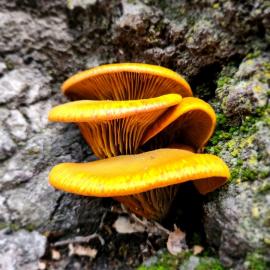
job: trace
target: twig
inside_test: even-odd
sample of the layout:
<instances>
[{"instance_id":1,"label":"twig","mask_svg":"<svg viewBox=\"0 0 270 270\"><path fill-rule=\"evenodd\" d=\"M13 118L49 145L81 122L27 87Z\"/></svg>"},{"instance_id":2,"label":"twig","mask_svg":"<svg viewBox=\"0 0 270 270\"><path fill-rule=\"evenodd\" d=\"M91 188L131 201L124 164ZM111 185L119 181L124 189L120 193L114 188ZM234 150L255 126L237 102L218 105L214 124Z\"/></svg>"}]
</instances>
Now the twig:
<instances>
[{"instance_id":1,"label":"twig","mask_svg":"<svg viewBox=\"0 0 270 270\"><path fill-rule=\"evenodd\" d=\"M97 238L98 238L102 246L103 244L104 246L105 242L104 240L99 234L95 233L94 234L87 236L77 236L73 238L68 239L56 242L52 244L53 247L57 247L66 245L70 244L83 243L87 243L91 240Z\"/></svg>"},{"instance_id":2,"label":"twig","mask_svg":"<svg viewBox=\"0 0 270 270\"><path fill-rule=\"evenodd\" d=\"M162 226L162 225L155 221L154 220L155 225L162 231L168 235L170 234L170 231Z\"/></svg>"},{"instance_id":3,"label":"twig","mask_svg":"<svg viewBox=\"0 0 270 270\"><path fill-rule=\"evenodd\" d=\"M162 225L155 221L149 221L144 218L143 217L143 221L134 214L131 214L131 219L132 217L135 221L139 223L147 229L145 230L151 232L155 231L152 229L156 229L160 231L161 231L167 235L169 235L170 231L162 226Z\"/></svg>"},{"instance_id":4,"label":"twig","mask_svg":"<svg viewBox=\"0 0 270 270\"><path fill-rule=\"evenodd\" d=\"M107 214L107 212L104 212L104 213L101 218L101 219L99 226L99 230L100 228L101 230L104 225L104 221Z\"/></svg>"}]
</instances>

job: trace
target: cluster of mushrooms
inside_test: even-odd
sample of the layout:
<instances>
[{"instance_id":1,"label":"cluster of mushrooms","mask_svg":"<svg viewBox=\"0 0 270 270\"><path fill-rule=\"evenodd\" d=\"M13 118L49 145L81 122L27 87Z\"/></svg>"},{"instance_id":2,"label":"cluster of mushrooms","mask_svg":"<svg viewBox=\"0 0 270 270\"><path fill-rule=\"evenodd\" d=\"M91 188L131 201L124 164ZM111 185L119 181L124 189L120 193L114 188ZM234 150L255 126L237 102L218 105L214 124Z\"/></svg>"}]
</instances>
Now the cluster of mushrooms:
<instances>
[{"instance_id":1,"label":"cluster of mushrooms","mask_svg":"<svg viewBox=\"0 0 270 270\"><path fill-rule=\"evenodd\" d=\"M202 100L192 97L192 92L188 83L178 74L166 68L153 65L134 63L121 63L104 65L76 74L63 83L62 88L63 93L72 101L52 108L49 114L49 121L74 122L79 126L83 136L95 154L100 160L84 163L64 163L56 165L51 171L49 177L50 184L56 188L64 191L87 196L112 197L122 203L131 211L148 219L161 220L166 217L174 198L181 183L192 181L195 187L202 195L214 190L224 184L230 176L228 167L219 157L209 154L202 154L203 148L213 133L216 123L215 113L211 106Z\"/></svg>"}]
</instances>

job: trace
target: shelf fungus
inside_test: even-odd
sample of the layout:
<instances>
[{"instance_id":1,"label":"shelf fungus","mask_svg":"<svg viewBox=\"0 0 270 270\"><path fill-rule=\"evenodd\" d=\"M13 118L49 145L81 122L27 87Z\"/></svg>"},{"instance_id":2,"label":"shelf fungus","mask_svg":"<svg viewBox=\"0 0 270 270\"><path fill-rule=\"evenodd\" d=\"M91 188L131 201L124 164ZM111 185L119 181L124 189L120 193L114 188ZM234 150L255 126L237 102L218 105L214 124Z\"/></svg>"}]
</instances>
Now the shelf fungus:
<instances>
[{"instance_id":1,"label":"shelf fungus","mask_svg":"<svg viewBox=\"0 0 270 270\"><path fill-rule=\"evenodd\" d=\"M180 184L191 181L201 194L207 194L224 184L230 176L229 170L225 163L217 156L201 153L205 145L213 133L216 122L215 113L210 105L200 99L192 97L192 92L189 85L180 75L166 68L152 65L131 63L100 66L77 74L67 80L62 86L62 90L72 101L68 103L54 107L49 113L49 121L70 122L77 123L86 141L100 160L87 163L63 163L55 166L51 171L49 177L50 182L54 187L65 191L87 196L112 197L121 202L132 212L150 219L160 220L166 217Z\"/></svg>"}]
</instances>

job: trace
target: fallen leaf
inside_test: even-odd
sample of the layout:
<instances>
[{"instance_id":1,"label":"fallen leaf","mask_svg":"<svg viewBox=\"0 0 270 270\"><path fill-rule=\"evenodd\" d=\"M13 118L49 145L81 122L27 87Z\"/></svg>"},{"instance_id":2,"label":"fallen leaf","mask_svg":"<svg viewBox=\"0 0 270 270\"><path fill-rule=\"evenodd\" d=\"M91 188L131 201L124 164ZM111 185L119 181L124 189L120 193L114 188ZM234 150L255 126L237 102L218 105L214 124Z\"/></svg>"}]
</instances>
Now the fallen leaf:
<instances>
[{"instance_id":1,"label":"fallen leaf","mask_svg":"<svg viewBox=\"0 0 270 270\"><path fill-rule=\"evenodd\" d=\"M130 234L140 232L145 232L145 227L141 224L137 222L131 223L129 218L121 216L120 217L119 216L115 222L114 222L113 226L118 233L126 234Z\"/></svg>"},{"instance_id":2,"label":"fallen leaf","mask_svg":"<svg viewBox=\"0 0 270 270\"><path fill-rule=\"evenodd\" d=\"M186 234L180 230L180 229L175 226L174 231L169 233L169 236L167 242L167 248L169 252L173 255L176 255L187 249L187 247L185 239Z\"/></svg>"},{"instance_id":3,"label":"fallen leaf","mask_svg":"<svg viewBox=\"0 0 270 270\"><path fill-rule=\"evenodd\" d=\"M97 254L97 250L89 247L85 247L80 245L77 245L69 244L69 256L75 255L82 256L87 256L93 258L95 258Z\"/></svg>"},{"instance_id":4,"label":"fallen leaf","mask_svg":"<svg viewBox=\"0 0 270 270\"><path fill-rule=\"evenodd\" d=\"M194 245L193 248L193 255L197 255L201 253L204 249L202 246L198 245Z\"/></svg>"}]
</instances>

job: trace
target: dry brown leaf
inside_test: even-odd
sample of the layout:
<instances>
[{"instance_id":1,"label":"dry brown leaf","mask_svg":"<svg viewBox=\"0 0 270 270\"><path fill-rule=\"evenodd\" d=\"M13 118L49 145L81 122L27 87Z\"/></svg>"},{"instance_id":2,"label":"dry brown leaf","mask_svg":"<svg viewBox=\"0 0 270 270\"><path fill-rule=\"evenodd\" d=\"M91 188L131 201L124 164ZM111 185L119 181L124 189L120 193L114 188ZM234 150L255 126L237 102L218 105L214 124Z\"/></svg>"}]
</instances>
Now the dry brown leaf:
<instances>
[{"instance_id":1,"label":"dry brown leaf","mask_svg":"<svg viewBox=\"0 0 270 270\"><path fill-rule=\"evenodd\" d=\"M137 222L131 223L129 218L119 216L115 222L114 222L113 226L118 233L126 234L130 234L139 232L143 232L145 231L145 227L141 224Z\"/></svg>"},{"instance_id":2,"label":"dry brown leaf","mask_svg":"<svg viewBox=\"0 0 270 270\"><path fill-rule=\"evenodd\" d=\"M69 256L75 255L82 256L87 256L93 258L95 258L97 254L97 250L89 247L85 247L80 245L77 245L69 244Z\"/></svg>"},{"instance_id":3,"label":"dry brown leaf","mask_svg":"<svg viewBox=\"0 0 270 270\"><path fill-rule=\"evenodd\" d=\"M198 245L194 245L193 248L193 254L196 255L200 254L204 249L202 246Z\"/></svg>"},{"instance_id":4,"label":"dry brown leaf","mask_svg":"<svg viewBox=\"0 0 270 270\"><path fill-rule=\"evenodd\" d=\"M187 249L187 247L185 239L186 234L180 230L180 229L175 226L174 231L169 233L169 236L167 242L167 248L169 252L173 255L176 255Z\"/></svg>"}]
</instances>

